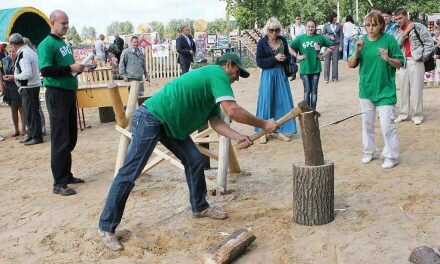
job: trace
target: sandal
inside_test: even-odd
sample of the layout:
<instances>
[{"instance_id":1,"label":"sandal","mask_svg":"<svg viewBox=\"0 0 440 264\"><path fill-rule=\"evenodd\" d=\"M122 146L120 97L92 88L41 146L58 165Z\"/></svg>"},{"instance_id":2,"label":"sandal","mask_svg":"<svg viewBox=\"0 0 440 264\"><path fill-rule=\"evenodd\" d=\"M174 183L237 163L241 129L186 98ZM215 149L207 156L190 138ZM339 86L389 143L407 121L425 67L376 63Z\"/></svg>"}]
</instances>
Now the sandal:
<instances>
[{"instance_id":1,"label":"sandal","mask_svg":"<svg viewBox=\"0 0 440 264\"><path fill-rule=\"evenodd\" d=\"M263 136L259 139L259 141L261 144L266 144L267 142L267 135L265 135Z\"/></svg>"},{"instance_id":2,"label":"sandal","mask_svg":"<svg viewBox=\"0 0 440 264\"><path fill-rule=\"evenodd\" d=\"M290 137L280 133L279 133L275 136L280 140L286 142L292 141L291 140L291 138Z\"/></svg>"}]
</instances>

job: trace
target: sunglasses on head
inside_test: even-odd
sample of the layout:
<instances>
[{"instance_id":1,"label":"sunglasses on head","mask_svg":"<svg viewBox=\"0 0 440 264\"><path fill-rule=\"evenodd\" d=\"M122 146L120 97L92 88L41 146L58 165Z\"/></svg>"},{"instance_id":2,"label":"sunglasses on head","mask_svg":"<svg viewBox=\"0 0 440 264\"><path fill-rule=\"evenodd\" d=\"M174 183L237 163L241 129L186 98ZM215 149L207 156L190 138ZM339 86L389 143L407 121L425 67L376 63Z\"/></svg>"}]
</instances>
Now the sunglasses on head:
<instances>
[{"instance_id":1,"label":"sunglasses on head","mask_svg":"<svg viewBox=\"0 0 440 264\"><path fill-rule=\"evenodd\" d=\"M280 31L280 29L278 28L276 29L269 29L270 34L271 33L275 33L273 32L279 33Z\"/></svg>"}]
</instances>

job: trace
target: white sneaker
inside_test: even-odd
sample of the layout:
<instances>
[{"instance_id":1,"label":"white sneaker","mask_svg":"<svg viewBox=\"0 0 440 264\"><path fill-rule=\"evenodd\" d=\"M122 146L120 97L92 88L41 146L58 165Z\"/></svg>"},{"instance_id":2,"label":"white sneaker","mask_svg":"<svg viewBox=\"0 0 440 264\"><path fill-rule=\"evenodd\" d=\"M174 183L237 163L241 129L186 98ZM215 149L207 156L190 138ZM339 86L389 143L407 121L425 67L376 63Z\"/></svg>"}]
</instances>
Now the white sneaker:
<instances>
[{"instance_id":1,"label":"white sneaker","mask_svg":"<svg viewBox=\"0 0 440 264\"><path fill-rule=\"evenodd\" d=\"M106 247L114 251L120 251L124 249L122 245L115 234L110 232L103 231L99 229L98 230L98 234L102 239L102 240Z\"/></svg>"},{"instance_id":2,"label":"white sneaker","mask_svg":"<svg viewBox=\"0 0 440 264\"><path fill-rule=\"evenodd\" d=\"M385 169L390 169L397 165L397 159L388 158L384 158L384 163L383 161L382 168Z\"/></svg>"},{"instance_id":3,"label":"white sneaker","mask_svg":"<svg viewBox=\"0 0 440 264\"><path fill-rule=\"evenodd\" d=\"M407 121L408 119L409 118L404 116L400 115L394 120L395 123L399 123L403 121Z\"/></svg>"},{"instance_id":4,"label":"white sneaker","mask_svg":"<svg viewBox=\"0 0 440 264\"><path fill-rule=\"evenodd\" d=\"M363 157L362 158L362 162L363 164L367 164L371 162L373 159L373 154L371 153L364 153Z\"/></svg>"},{"instance_id":5,"label":"white sneaker","mask_svg":"<svg viewBox=\"0 0 440 264\"><path fill-rule=\"evenodd\" d=\"M414 120L413 119L413 123L416 125L418 125L422 124L422 120L418 119Z\"/></svg>"}]
</instances>

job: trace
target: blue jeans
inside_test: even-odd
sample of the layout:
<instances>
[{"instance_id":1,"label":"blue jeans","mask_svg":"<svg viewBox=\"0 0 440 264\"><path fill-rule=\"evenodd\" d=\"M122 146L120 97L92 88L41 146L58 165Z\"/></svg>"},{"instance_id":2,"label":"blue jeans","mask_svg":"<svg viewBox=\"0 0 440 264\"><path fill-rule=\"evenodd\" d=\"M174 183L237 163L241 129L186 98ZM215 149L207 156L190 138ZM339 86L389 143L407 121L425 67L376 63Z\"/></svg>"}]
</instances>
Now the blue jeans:
<instances>
[{"instance_id":1,"label":"blue jeans","mask_svg":"<svg viewBox=\"0 0 440 264\"><path fill-rule=\"evenodd\" d=\"M114 233L121 220L128 197L135 184L135 182L145 166L155 147L159 141L175 155L184 165L186 177L190 195L190 202L193 212L199 212L209 207L206 197L207 190L204 173L204 157L198 150L192 140L189 136L183 140L172 139L165 134L163 126L148 110L145 106L141 106L134 114L132 124L132 140L128 148L127 154L123 165L119 170L111 185L105 205L99 221L99 226L101 230Z\"/></svg>"},{"instance_id":2,"label":"blue jeans","mask_svg":"<svg viewBox=\"0 0 440 264\"><path fill-rule=\"evenodd\" d=\"M344 36L343 51L343 60L346 61L347 61L348 57L352 52L354 47L353 37L351 36Z\"/></svg>"},{"instance_id":3,"label":"blue jeans","mask_svg":"<svg viewBox=\"0 0 440 264\"><path fill-rule=\"evenodd\" d=\"M314 109L316 109L317 99L317 93L320 74L321 73L317 73L315 74L300 74L300 76L302 80L304 88L304 99L309 106Z\"/></svg>"}]
</instances>

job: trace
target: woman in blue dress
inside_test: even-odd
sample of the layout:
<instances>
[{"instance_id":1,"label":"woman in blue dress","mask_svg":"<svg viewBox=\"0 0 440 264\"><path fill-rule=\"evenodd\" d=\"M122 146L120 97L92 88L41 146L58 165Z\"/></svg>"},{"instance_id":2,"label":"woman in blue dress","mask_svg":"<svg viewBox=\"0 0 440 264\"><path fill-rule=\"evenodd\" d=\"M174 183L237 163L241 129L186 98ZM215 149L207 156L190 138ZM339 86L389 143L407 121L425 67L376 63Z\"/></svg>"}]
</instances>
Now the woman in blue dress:
<instances>
[{"instance_id":1,"label":"woman in blue dress","mask_svg":"<svg viewBox=\"0 0 440 264\"><path fill-rule=\"evenodd\" d=\"M290 61L290 54L288 48L287 40L280 34L282 27L280 23L276 18L272 17L267 22L263 30L264 37L259 40L257 46L256 58L257 64L262 70L259 87L259 92L256 116L263 119L268 119L273 118L277 120L287 113L294 107L293 100L288 79L284 70L284 65ZM274 134L278 139L285 141L290 141L289 135L297 133L295 120L290 120L280 127ZM267 137L265 136L260 139L261 143L267 143ZM255 132L261 129L255 128Z\"/></svg>"}]
</instances>

